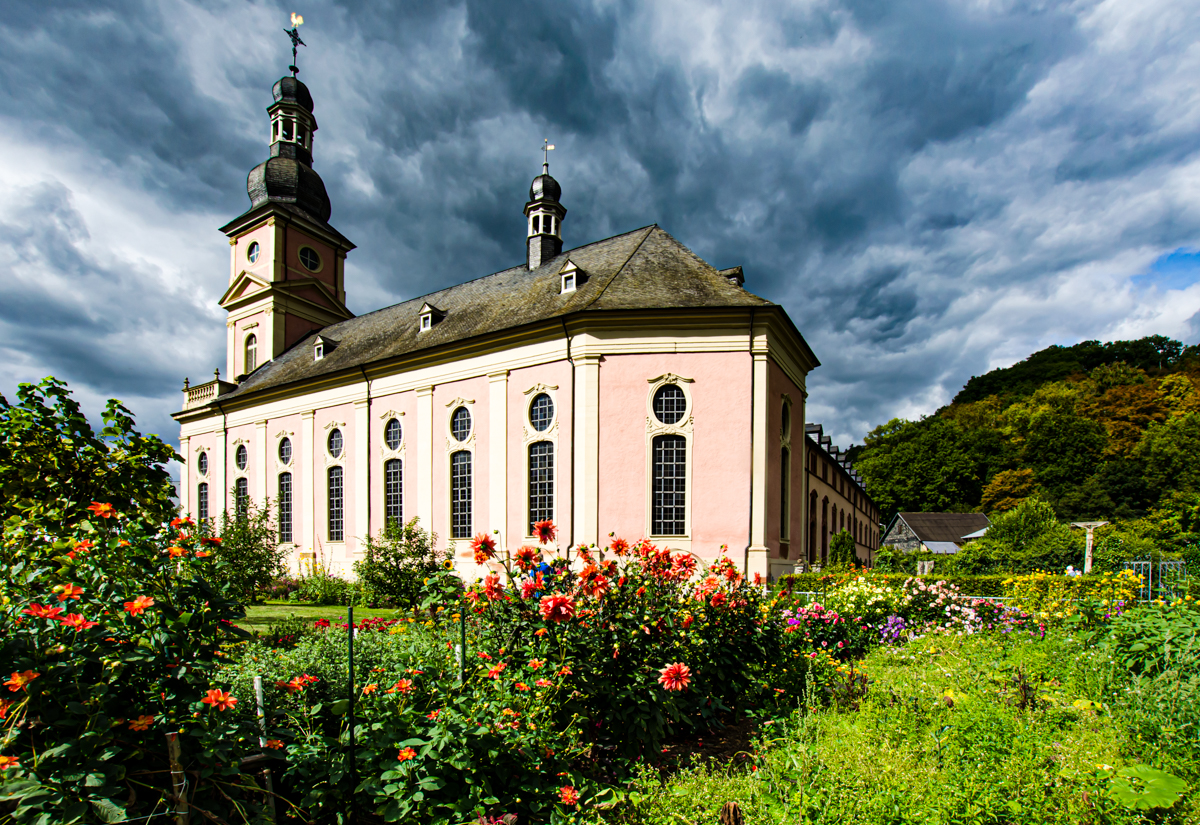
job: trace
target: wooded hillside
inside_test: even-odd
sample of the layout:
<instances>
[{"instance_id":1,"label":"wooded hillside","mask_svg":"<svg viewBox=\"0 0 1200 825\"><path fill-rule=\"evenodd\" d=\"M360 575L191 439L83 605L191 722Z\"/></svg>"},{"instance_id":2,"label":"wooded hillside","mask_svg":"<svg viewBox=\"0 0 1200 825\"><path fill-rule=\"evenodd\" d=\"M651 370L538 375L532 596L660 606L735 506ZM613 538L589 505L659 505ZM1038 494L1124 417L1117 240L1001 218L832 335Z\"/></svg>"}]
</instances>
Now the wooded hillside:
<instances>
[{"instance_id":1,"label":"wooded hillside","mask_svg":"<svg viewBox=\"0 0 1200 825\"><path fill-rule=\"evenodd\" d=\"M875 429L850 454L887 521L895 511L964 511L1002 512L1035 495L1052 505L1060 519L1135 519L1149 513L1174 494L1200 492L1200 349L1158 335L1134 341L1087 341L1071 347L1055 346L1039 351L1018 364L972 377L950 405L918 421L893 420Z\"/></svg>"}]
</instances>

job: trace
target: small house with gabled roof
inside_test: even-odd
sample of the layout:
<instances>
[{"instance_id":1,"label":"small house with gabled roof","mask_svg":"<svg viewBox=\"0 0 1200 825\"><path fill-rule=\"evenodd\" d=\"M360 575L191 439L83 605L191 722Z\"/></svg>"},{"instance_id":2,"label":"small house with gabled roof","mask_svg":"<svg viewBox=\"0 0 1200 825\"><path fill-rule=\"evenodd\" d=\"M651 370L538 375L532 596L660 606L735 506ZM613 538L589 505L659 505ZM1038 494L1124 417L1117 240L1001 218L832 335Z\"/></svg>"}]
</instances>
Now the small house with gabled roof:
<instances>
[{"instance_id":1,"label":"small house with gabled roof","mask_svg":"<svg viewBox=\"0 0 1200 825\"><path fill-rule=\"evenodd\" d=\"M937 554L955 554L969 541L982 536L990 525L988 518L983 513L936 513L898 512L887 526L881 541L881 546L892 546L907 552L925 551Z\"/></svg>"}]
</instances>

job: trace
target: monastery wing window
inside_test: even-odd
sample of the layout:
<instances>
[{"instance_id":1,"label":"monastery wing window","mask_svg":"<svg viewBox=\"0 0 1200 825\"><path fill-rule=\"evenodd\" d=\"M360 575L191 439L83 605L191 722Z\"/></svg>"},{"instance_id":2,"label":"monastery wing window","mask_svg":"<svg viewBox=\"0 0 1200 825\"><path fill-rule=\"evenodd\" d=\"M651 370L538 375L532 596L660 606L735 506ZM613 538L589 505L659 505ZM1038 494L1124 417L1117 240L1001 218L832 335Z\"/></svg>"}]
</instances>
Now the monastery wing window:
<instances>
[{"instance_id":1,"label":"monastery wing window","mask_svg":"<svg viewBox=\"0 0 1200 825\"><path fill-rule=\"evenodd\" d=\"M327 485L328 517L328 540L332 542L340 542L344 540L343 475L343 468L339 466L329 467Z\"/></svg>"},{"instance_id":2,"label":"monastery wing window","mask_svg":"<svg viewBox=\"0 0 1200 825\"><path fill-rule=\"evenodd\" d=\"M209 517L208 483L200 483L197 488L197 516L199 520L207 520Z\"/></svg>"},{"instance_id":3,"label":"monastery wing window","mask_svg":"<svg viewBox=\"0 0 1200 825\"><path fill-rule=\"evenodd\" d=\"M533 525L543 520L554 520L554 444L550 442L535 442L529 445L529 485L528 534L533 536Z\"/></svg>"},{"instance_id":4,"label":"monastery wing window","mask_svg":"<svg viewBox=\"0 0 1200 825\"><path fill-rule=\"evenodd\" d=\"M402 462L398 458L386 461L384 467L385 518L390 521L402 522L403 516L403 494L402 490L403 476Z\"/></svg>"},{"instance_id":5,"label":"monastery wing window","mask_svg":"<svg viewBox=\"0 0 1200 825\"><path fill-rule=\"evenodd\" d=\"M277 495L279 539L280 543L293 543L292 514L292 474L287 472L279 474Z\"/></svg>"},{"instance_id":6,"label":"monastery wing window","mask_svg":"<svg viewBox=\"0 0 1200 825\"><path fill-rule=\"evenodd\" d=\"M664 435L653 438L652 535L686 535L686 483L687 441L682 435ZM658 405L656 396L656 414Z\"/></svg>"},{"instance_id":7,"label":"monastery wing window","mask_svg":"<svg viewBox=\"0 0 1200 825\"><path fill-rule=\"evenodd\" d=\"M472 454L468 451L459 451L451 454L451 538L455 539L470 538L472 534Z\"/></svg>"}]
</instances>

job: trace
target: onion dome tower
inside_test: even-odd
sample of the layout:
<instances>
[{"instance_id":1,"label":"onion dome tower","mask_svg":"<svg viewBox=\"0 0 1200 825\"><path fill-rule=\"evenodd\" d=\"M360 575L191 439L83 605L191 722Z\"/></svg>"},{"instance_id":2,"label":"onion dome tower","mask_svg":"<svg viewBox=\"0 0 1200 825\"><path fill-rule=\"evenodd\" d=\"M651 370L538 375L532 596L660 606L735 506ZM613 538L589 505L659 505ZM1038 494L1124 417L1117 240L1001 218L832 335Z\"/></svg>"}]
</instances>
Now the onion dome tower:
<instances>
[{"instance_id":1,"label":"onion dome tower","mask_svg":"<svg viewBox=\"0 0 1200 825\"><path fill-rule=\"evenodd\" d=\"M229 286L219 303L227 312L227 374L239 381L314 331L354 316L345 305L344 272L345 255L356 246L328 223L332 209L323 181L313 168L313 137L318 128L311 92L294 74L280 79L272 86L273 102L267 109L270 119L269 158L250 171L245 186L251 203L249 210L221 229L230 239L232 261Z\"/></svg>"},{"instance_id":2,"label":"onion dome tower","mask_svg":"<svg viewBox=\"0 0 1200 825\"><path fill-rule=\"evenodd\" d=\"M563 244L561 236L561 223L567 211L560 203L562 190L558 182L548 172L548 161L544 161L542 173L533 179L530 189L529 200L524 209L524 213L527 218L527 240L528 270L537 268L561 253Z\"/></svg>"}]
</instances>

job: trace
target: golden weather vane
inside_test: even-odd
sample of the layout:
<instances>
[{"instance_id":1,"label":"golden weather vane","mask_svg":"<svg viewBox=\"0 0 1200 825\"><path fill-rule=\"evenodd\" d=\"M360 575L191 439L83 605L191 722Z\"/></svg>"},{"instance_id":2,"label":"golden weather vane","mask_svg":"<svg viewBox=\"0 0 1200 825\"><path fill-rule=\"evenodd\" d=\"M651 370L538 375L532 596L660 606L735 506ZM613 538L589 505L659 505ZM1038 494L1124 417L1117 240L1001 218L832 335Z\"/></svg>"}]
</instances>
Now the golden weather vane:
<instances>
[{"instance_id":1,"label":"golden weather vane","mask_svg":"<svg viewBox=\"0 0 1200 825\"><path fill-rule=\"evenodd\" d=\"M283 30L290 36L292 44L293 61L289 68L294 77L298 74L297 59L297 46L307 46L299 37L298 30L299 26L303 25L304 21L303 17L294 12L291 15L291 20L292 28Z\"/></svg>"}]
</instances>

